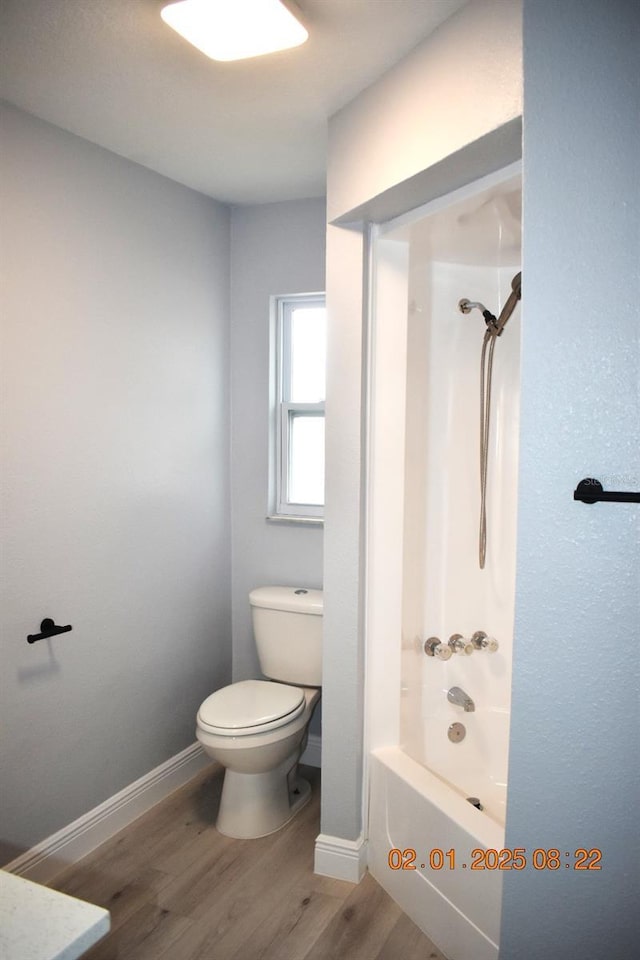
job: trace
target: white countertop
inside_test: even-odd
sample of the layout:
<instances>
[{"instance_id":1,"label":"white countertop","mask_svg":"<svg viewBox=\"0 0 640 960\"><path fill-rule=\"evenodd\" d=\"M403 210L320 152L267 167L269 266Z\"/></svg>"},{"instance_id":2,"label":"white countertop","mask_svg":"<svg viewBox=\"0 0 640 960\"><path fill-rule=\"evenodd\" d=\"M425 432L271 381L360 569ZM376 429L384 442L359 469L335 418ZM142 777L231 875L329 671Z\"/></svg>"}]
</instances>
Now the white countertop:
<instances>
[{"instance_id":1,"label":"white countertop","mask_svg":"<svg viewBox=\"0 0 640 960\"><path fill-rule=\"evenodd\" d=\"M76 960L110 930L110 916L107 910L0 870L0 960Z\"/></svg>"}]
</instances>

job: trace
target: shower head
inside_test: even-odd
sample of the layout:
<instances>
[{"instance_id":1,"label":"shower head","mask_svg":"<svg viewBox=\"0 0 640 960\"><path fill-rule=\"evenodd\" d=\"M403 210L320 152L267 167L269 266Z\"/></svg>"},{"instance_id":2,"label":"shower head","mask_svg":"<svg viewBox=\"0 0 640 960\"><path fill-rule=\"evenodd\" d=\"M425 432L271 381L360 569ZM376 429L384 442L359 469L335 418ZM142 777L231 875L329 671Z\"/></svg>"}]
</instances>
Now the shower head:
<instances>
[{"instance_id":1,"label":"shower head","mask_svg":"<svg viewBox=\"0 0 640 960\"><path fill-rule=\"evenodd\" d=\"M512 291L507 300L499 316L495 325L496 336L501 335L505 326L512 314L518 302L521 298L521 272L518 272L513 278L511 282Z\"/></svg>"}]
</instances>

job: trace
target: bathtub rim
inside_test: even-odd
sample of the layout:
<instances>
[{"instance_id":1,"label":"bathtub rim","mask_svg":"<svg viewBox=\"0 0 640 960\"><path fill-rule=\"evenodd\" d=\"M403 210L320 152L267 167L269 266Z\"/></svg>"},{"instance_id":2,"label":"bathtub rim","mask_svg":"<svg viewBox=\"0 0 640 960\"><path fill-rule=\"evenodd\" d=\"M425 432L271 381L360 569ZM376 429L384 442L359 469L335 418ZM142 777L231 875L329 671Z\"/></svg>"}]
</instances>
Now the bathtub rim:
<instances>
[{"instance_id":1,"label":"bathtub rim","mask_svg":"<svg viewBox=\"0 0 640 960\"><path fill-rule=\"evenodd\" d=\"M505 828L486 814L472 806L466 799L451 786L424 767L404 752L400 746L387 746L372 750L371 754L376 757L395 774L407 782L409 786L437 806L461 828L477 841L479 845L489 849L501 850L504 846Z\"/></svg>"}]
</instances>

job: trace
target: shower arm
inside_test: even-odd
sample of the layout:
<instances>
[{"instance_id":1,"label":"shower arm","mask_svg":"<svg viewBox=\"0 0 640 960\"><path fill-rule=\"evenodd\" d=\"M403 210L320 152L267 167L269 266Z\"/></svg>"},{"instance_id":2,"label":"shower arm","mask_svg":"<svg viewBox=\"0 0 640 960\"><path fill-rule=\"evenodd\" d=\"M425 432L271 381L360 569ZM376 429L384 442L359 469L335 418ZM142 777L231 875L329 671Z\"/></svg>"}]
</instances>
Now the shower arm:
<instances>
[{"instance_id":1,"label":"shower arm","mask_svg":"<svg viewBox=\"0 0 640 960\"><path fill-rule=\"evenodd\" d=\"M479 301L471 301L465 297L458 302L458 309L464 314L468 314L474 309L478 309L482 314L489 331L496 336L501 336L505 326L521 297L521 271L513 277L511 282L512 290L498 318Z\"/></svg>"},{"instance_id":2,"label":"shower arm","mask_svg":"<svg viewBox=\"0 0 640 960\"><path fill-rule=\"evenodd\" d=\"M463 314L469 314L474 309L480 310L484 318L488 328L495 330L499 321L497 319L480 301L471 301L465 298L459 300L458 307Z\"/></svg>"}]
</instances>

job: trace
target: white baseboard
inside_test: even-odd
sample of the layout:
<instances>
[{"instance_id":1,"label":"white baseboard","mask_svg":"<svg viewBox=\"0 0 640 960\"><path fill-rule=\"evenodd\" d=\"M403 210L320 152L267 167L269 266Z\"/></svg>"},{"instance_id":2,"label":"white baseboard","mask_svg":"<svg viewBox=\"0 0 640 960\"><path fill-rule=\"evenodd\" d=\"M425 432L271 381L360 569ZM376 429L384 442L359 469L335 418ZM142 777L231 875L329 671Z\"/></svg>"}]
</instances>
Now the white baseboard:
<instances>
[{"instance_id":1,"label":"white baseboard","mask_svg":"<svg viewBox=\"0 0 640 960\"><path fill-rule=\"evenodd\" d=\"M308 740L306 748L301 758L300 762L307 765L319 768L321 767L321 737L314 734L310 734Z\"/></svg>"},{"instance_id":2,"label":"white baseboard","mask_svg":"<svg viewBox=\"0 0 640 960\"><path fill-rule=\"evenodd\" d=\"M199 772L212 762L202 749L199 743L195 743L126 787L121 791L3 867L3 869L37 882L46 883L67 866L81 859L174 791L185 784Z\"/></svg>"},{"instance_id":3,"label":"white baseboard","mask_svg":"<svg viewBox=\"0 0 640 960\"><path fill-rule=\"evenodd\" d=\"M316 838L315 847L315 854L314 873L337 879L358 883L364 875L367 865L367 848L366 841L361 836L356 842L328 835L321 834Z\"/></svg>"}]
</instances>

